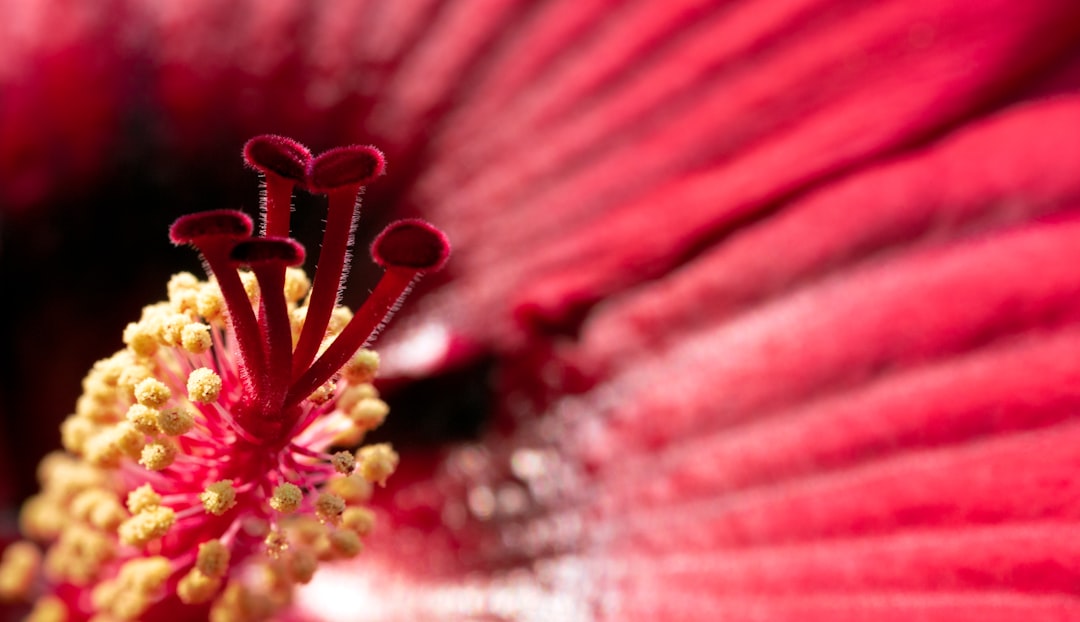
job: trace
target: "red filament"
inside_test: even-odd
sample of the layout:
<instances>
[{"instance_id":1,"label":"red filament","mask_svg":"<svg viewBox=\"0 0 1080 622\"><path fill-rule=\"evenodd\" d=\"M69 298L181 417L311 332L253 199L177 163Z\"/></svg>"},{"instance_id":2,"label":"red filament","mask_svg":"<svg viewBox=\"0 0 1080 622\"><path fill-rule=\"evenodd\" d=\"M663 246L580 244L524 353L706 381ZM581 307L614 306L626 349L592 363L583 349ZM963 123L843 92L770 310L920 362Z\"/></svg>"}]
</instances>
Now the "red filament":
<instances>
[{"instance_id":1,"label":"red filament","mask_svg":"<svg viewBox=\"0 0 1080 622\"><path fill-rule=\"evenodd\" d=\"M297 378L314 359L327 328L334 308L338 303L346 274L346 263L359 214L359 198L362 186L383 173L385 166L382 154L373 147L352 146L334 149L320 155L312 162L308 185L313 191L328 194L327 222L305 323L299 337L293 362L293 378Z\"/></svg>"},{"instance_id":2,"label":"red filament","mask_svg":"<svg viewBox=\"0 0 1080 622\"><path fill-rule=\"evenodd\" d=\"M391 224L377 237L371 248L375 262L387 269L373 292L322 356L295 380L286 400L286 406L297 403L328 379L341 368L356 351L371 340L399 306L414 284L424 273L441 268L450 253L449 242L443 233L427 223L417 220L407 220ZM414 250L407 250L404 245L407 241L414 244Z\"/></svg>"}]
</instances>

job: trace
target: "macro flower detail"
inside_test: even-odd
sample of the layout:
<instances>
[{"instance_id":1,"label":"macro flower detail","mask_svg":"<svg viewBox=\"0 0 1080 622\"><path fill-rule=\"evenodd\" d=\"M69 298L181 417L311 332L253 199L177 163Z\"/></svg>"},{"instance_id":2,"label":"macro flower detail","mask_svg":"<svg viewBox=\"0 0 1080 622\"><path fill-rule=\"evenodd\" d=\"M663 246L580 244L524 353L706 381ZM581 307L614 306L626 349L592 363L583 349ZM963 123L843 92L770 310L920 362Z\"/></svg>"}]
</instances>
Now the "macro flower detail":
<instances>
[{"instance_id":1,"label":"macro flower detail","mask_svg":"<svg viewBox=\"0 0 1080 622\"><path fill-rule=\"evenodd\" d=\"M1071 441L1080 439L1080 274L1074 268L1080 225L1080 1L948 0L398 1L16 0L0 3L0 280L14 293L0 331L3 499L11 507L35 491L33 466L56 444L56 429L78 396L79 381L173 274L180 254L193 263L169 289L203 290L194 255L155 236L186 211L234 208L250 193L251 175L232 161L247 139L268 129L304 137L316 153L275 138L251 143L248 161L265 175L269 201L282 204L300 187L292 231L271 205L255 236L303 240L314 280L332 284L338 269L307 226L352 215L345 165L364 154L346 148L314 170L315 155L338 144L377 144L394 166L363 194L385 213L365 216L355 235L367 245L394 214L437 222L455 241L453 270L425 280L377 343L381 362L357 356L306 398L353 420L322 452L329 479L320 488L295 479L271 482L263 511L279 525L253 541L259 555L238 555L225 527L249 507L241 475L221 469L184 491L204 524L220 523L186 551L190 564L173 572L171 550L156 550L191 521L154 479L181 468L204 407L243 417L234 397L249 385L251 428L269 439L288 422L288 387L325 352L319 331L294 332L290 378L266 335L275 309L252 304L253 347L232 340L235 375L201 358L186 379L128 373L127 428L88 443L87 456L144 474L131 493L78 493L33 528L68 522L53 545L109 568L76 590L39 583L48 557L34 542L6 548L0 593L55 594L39 604L39 617L78 604L101 620L91 597L154 589L170 596L141 619L209 618L211 606L235 611L282 574L263 576L268 563L299 583L280 622L510 621L926 622L1080 620L1080 458ZM189 295L195 316L174 315L150 332L136 321L126 340L139 357L218 355L214 331L231 317L219 288L216 296ZM283 287L289 323L320 323L339 335L352 316L313 295L288 264ZM273 249L228 250L221 263L240 264L243 297L259 300L258 250L286 263L296 250L287 241ZM359 261L341 302L356 310L374 280L375 266ZM114 536L123 525L128 538L147 538L142 563L124 567ZM394 439L394 453L357 455L355 443ZM369 501L377 474L400 453L400 466ZM0 619L22 619L29 607L16 603ZM382 397L366 383L376 367Z\"/></svg>"},{"instance_id":2,"label":"macro flower detail","mask_svg":"<svg viewBox=\"0 0 1080 622\"><path fill-rule=\"evenodd\" d=\"M383 173L383 155L373 147L345 146L315 156L291 139L263 135L246 143L244 159L266 179L261 233L253 237L254 222L241 211L216 210L180 217L170 229L171 241L198 249L210 279L180 272L167 283L168 301L144 307L142 317L123 332L124 349L94 365L83 383L83 393L60 432L65 450L46 457L37 472L43 490L25 504L20 521L28 541L8 548L0 567L0 597L37 600L32 619L165 619L253 620L268 618L290 602L293 584L309 582L321 561L357 556L374 525L374 514L362 507L375 484L384 485L399 457L387 443L345 452L383 422L389 409L371 384L379 365L378 356L367 348L420 276L443 266L450 249L444 234L420 219L393 222L372 242L371 257L385 272L369 299L354 313L340 304L363 187ZM292 194L297 187L328 196L327 224L313 281L299 268L305 257L303 246L289 237Z\"/></svg>"}]
</instances>

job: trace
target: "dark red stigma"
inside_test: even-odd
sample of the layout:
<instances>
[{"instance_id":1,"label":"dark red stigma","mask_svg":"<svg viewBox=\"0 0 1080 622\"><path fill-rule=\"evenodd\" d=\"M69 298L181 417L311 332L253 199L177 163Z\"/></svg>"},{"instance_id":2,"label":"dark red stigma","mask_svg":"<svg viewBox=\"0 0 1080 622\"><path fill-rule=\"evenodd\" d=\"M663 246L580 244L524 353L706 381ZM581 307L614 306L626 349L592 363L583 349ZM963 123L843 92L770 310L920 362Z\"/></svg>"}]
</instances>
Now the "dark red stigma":
<instances>
[{"instance_id":1,"label":"dark red stigma","mask_svg":"<svg viewBox=\"0 0 1080 622\"><path fill-rule=\"evenodd\" d=\"M289 138L273 135L263 135L251 139L245 144L243 153L246 161L250 166L266 175L276 175L291 180L295 183L305 183L312 158L312 154L306 147Z\"/></svg>"},{"instance_id":2,"label":"dark red stigma","mask_svg":"<svg viewBox=\"0 0 1080 622\"><path fill-rule=\"evenodd\" d=\"M392 223L376 238L371 247L371 253L374 261L383 268L403 268L426 272L440 270L449 256L450 243L443 233L425 221L417 219L408 219Z\"/></svg>"},{"instance_id":3,"label":"dark red stigma","mask_svg":"<svg viewBox=\"0 0 1080 622\"><path fill-rule=\"evenodd\" d=\"M175 245L196 244L201 240L212 238L237 239L250 237L253 230L253 223L248 215L232 210L214 210L198 213L185 215L176 220L170 228L170 239Z\"/></svg>"},{"instance_id":4,"label":"dark red stigma","mask_svg":"<svg viewBox=\"0 0 1080 622\"><path fill-rule=\"evenodd\" d=\"M366 185L385 172L385 163L382 153L372 146L349 146L332 149L321 154L311 162L307 180L309 189L313 192L326 193L341 189L349 189Z\"/></svg>"}]
</instances>

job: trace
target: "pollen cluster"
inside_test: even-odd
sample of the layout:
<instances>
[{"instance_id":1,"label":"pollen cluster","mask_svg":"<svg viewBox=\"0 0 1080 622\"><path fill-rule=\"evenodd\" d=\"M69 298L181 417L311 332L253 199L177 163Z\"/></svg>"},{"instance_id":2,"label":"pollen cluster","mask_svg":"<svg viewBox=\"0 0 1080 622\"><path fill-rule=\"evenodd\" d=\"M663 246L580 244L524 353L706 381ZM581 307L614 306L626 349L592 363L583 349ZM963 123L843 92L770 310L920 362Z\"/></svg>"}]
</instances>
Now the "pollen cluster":
<instances>
[{"instance_id":1,"label":"pollen cluster","mask_svg":"<svg viewBox=\"0 0 1080 622\"><path fill-rule=\"evenodd\" d=\"M266 620L290 603L292 586L310 581L321 562L357 556L374 526L375 513L365 507L375 484L383 485L397 465L398 455L386 444L351 450L384 421L389 409L372 383L380 360L364 347L421 272L415 257L400 258L403 239L445 246L445 240L427 225L408 224L383 234L394 237L386 257L375 256L388 273L360 314L336 304L360 187L381 172L381 156L371 148L343 148L315 158L287 138L261 137L250 142L244 155L267 179L265 238L252 238L250 219L233 211L183 217L173 228L173 241L195 245L213 274L205 281L189 273L176 274L166 285L168 300L148 306L123 332L124 349L95 364L83 382L83 393L60 428L63 449L46 457L37 471L42 491L26 502L19 520L27 540L8 547L0 561L0 599L37 601L32 619L202 619L221 620ZM287 235L290 197L294 185L330 195L330 212L319 266L330 265L330 277L313 280L297 265L304 253ZM57 585L75 586L85 596L49 592ZM425 267L434 270L445 258L445 247ZM292 158L295 167L283 166L281 158Z\"/></svg>"}]
</instances>

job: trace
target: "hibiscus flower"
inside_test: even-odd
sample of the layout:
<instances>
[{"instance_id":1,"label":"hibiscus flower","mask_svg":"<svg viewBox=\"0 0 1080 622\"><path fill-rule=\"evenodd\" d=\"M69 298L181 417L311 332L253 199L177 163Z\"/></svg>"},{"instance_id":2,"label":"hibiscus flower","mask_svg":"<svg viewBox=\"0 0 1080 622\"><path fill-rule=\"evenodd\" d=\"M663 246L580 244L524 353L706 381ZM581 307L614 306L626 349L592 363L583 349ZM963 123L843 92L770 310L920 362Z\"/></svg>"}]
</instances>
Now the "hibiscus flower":
<instances>
[{"instance_id":1,"label":"hibiscus flower","mask_svg":"<svg viewBox=\"0 0 1080 622\"><path fill-rule=\"evenodd\" d=\"M366 241L393 216L420 216L446 230L456 250L444 273L427 280L379 343L383 391L393 409L384 433L401 451L400 469L372 499L377 527L357 559L323 567L292 602L296 619L745 620L1065 620L1078 618L1074 439L1080 368L1075 362L1080 276L1071 266L1079 236L1080 99L1076 67L1080 6L1068 0L1030 2L756 0L748 2L439 1L252 4L116 2L107 11L15 2L5 26L18 34L0 78L0 192L8 219L4 283L35 283L33 301L52 288L65 306L9 310L11 332L47 319L75 353L98 345L69 289L13 273L40 256L41 221L98 226L56 279L93 279L91 293L129 315L164 292L149 273L179 255L132 265L133 253L160 245L166 224L187 210L253 204L230 160L251 134L288 133L319 151L345 143L376 144L387 154L387 175L364 194L371 221L356 233ZM17 372L7 383L7 412L59 419L74 401L40 413L60 376ZM70 365L29 337L10 334L20 370ZM91 269L98 259L127 263L125 275ZM60 205L112 196L94 212ZM161 198L161 216L131 204ZM375 282L359 263L353 283ZM79 368L111 351L102 345Z\"/></svg>"}]
</instances>

